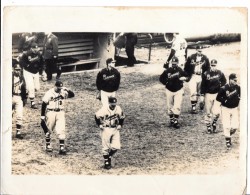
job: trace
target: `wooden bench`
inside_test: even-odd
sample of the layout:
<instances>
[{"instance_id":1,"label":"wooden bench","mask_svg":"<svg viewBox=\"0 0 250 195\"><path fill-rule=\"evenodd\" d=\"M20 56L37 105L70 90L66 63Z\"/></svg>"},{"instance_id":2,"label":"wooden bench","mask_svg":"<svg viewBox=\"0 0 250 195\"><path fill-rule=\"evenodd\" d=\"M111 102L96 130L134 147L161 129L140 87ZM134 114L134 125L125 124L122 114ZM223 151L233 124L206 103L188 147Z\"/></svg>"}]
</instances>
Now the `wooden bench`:
<instances>
[{"instance_id":1,"label":"wooden bench","mask_svg":"<svg viewBox=\"0 0 250 195\"><path fill-rule=\"evenodd\" d=\"M76 39L61 41L59 39L58 46L58 63L62 68L62 72L65 72L66 70L71 71L77 71L77 70L82 68L83 64L84 65L90 64L95 65L96 68L99 68L99 65L101 58L96 57L95 54L94 43L94 39L92 38L82 38L80 39ZM12 54L13 58L17 58L20 53L18 51L17 45L13 45L12 50ZM43 49L42 43L38 43L41 53Z\"/></svg>"}]
</instances>

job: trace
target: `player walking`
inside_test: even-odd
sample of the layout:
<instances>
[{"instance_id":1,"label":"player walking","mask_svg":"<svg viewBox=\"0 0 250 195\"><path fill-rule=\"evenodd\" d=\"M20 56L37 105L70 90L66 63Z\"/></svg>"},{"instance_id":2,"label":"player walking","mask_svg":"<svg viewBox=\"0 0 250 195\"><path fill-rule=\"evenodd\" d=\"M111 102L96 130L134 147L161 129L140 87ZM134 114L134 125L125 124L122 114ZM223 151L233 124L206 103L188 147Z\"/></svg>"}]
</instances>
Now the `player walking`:
<instances>
[{"instance_id":1,"label":"player walking","mask_svg":"<svg viewBox=\"0 0 250 195\"><path fill-rule=\"evenodd\" d=\"M35 99L35 91L41 90L40 89L39 76L39 72L42 72L43 70L43 63L41 54L40 54L38 45L36 43L32 43L31 48L30 50L26 51L23 52L19 59L19 62L20 64L23 68L23 75L25 79L27 87L28 93L29 93L29 97L31 104L31 108L35 109L39 108L36 106Z\"/></svg>"},{"instance_id":2,"label":"player walking","mask_svg":"<svg viewBox=\"0 0 250 195\"><path fill-rule=\"evenodd\" d=\"M43 129L45 134L46 144L46 151L48 152L52 152L52 147L50 141L51 141L51 137L50 136L54 128L58 136L59 140L60 147L59 154L65 155L66 154L65 143L65 120L64 101L65 99L74 97L74 93L70 90L64 87L63 88L63 84L60 80L56 80L55 87L46 92L43 98L43 100L41 112L41 125ZM45 117L46 114L46 119Z\"/></svg>"},{"instance_id":3,"label":"player walking","mask_svg":"<svg viewBox=\"0 0 250 195\"><path fill-rule=\"evenodd\" d=\"M210 69L204 72L202 76L201 87L201 95L200 100L202 104L205 100L206 111L206 115L205 119L208 133L212 133L212 132L216 133L216 123L220 115L220 104L216 99L216 97L220 89L220 87L225 85L226 83L226 79L224 75L221 71L216 68L217 64L217 60L213 59L211 62Z\"/></svg>"},{"instance_id":4,"label":"player walking","mask_svg":"<svg viewBox=\"0 0 250 195\"><path fill-rule=\"evenodd\" d=\"M171 50L168 58L165 64L164 63L164 68L168 68L169 67L169 63L174 55L176 57L179 59L179 68L180 66L183 70L186 61L187 51L187 41L178 33L165 33L164 36L165 41L169 44L172 43ZM173 37L173 38L170 42L169 38L171 34Z\"/></svg>"},{"instance_id":5,"label":"player walking","mask_svg":"<svg viewBox=\"0 0 250 195\"><path fill-rule=\"evenodd\" d=\"M97 75L96 84L97 88L100 92L101 99L102 105L107 107L109 106L108 102L108 98L110 97L114 97L116 96L116 92L119 88L120 82L120 74L118 70L114 68L114 63L115 63L112 58L108 58L106 61L106 63L107 67L101 70Z\"/></svg>"},{"instance_id":6,"label":"player walking","mask_svg":"<svg viewBox=\"0 0 250 195\"><path fill-rule=\"evenodd\" d=\"M162 84L166 86L167 105L169 117L170 117L170 125L174 127L175 128L180 128L180 126L178 120L181 110L181 105L184 91L183 88L183 81L187 80L186 75L186 74L178 65L179 62L177 57L173 57L172 60L172 67L169 68L164 71L161 75L159 79Z\"/></svg>"},{"instance_id":7,"label":"player walking","mask_svg":"<svg viewBox=\"0 0 250 195\"><path fill-rule=\"evenodd\" d=\"M16 138L21 139L23 139L23 137L21 134L22 125L23 119L23 107L26 101L26 88L25 81L21 73L21 68L19 64L15 64L14 67L14 69L12 75L12 116L15 111L16 111Z\"/></svg>"},{"instance_id":8,"label":"player walking","mask_svg":"<svg viewBox=\"0 0 250 195\"><path fill-rule=\"evenodd\" d=\"M104 159L104 168L106 169L110 169L111 167L111 157L121 148L120 139L120 129L122 128L125 116L120 106L116 105L117 103L117 99L113 97L109 97L109 107L104 107L104 106L99 110L96 112L95 117L96 123L101 130L102 147L102 151Z\"/></svg>"},{"instance_id":9,"label":"player walking","mask_svg":"<svg viewBox=\"0 0 250 195\"><path fill-rule=\"evenodd\" d=\"M198 101L198 98L200 94L201 75L206 71L209 69L210 65L209 59L203 54L202 53L202 48L201 46L197 46L197 52L188 57L187 61L185 65L184 70L188 75L189 79L188 78L190 92L190 96L191 104L192 108L191 113L195 114L196 113L197 113L196 109L196 105Z\"/></svg>"},{"instance_id":10,"label":"player walking","mask_svg":"<svg viewBox=\"0 0 250 195\"><path fill-rule=\"evenodd\" d=\"M229 83L222 87L219 92L217 96L216 100L220 102L222 107L222 121L224 132L226 143L227 148L230 149L232 144L231 141L231 135L235 133L239 126L239 110L238 108L240 99L241 89L239 85L237 83L237 78L236 74L233 73L229 75Z\"/></svg>"}]
</instances>

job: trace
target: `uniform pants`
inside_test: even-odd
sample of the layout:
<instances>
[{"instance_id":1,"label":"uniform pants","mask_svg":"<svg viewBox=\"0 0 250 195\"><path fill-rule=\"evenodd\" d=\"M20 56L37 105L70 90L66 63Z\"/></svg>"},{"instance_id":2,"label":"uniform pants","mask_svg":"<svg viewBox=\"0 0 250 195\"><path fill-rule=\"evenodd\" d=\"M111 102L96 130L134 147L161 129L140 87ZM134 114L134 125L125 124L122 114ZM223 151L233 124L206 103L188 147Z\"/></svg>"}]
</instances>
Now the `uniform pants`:
<instances>
[{"instance_id":1,"label":"uniform pants","mask_svg":"<svg viewBox=\"0 0 250 195\"><path fill-rule=\"evenodd\" d=\"M179 65L178 66L182 68L183 71L184 69L184 67L186 60L185 56L177 56L179 60Z\"/></svg>"},{"instance_id":2,"label":"uniform pants","mask_svg":"<svg viewBox=\"0 0 250 195\"><path fill-rule=\"evenodd\" d=\"M212 116L219 116L221 112L220 107L220 101L219 103L216 99L217 93L216 94L212 94L206 93L205 96L205 100L206 114L207 114L205 118L205 120L207 124L212 122Z\"/></svg>"},{"instance_id":3,"label":"uniform pants","mask_svg":"<svg viewBox=\"0 0 250 195\"><path fill-rule=\"evenodd\" d=\"M237 107L235 108L229 108L222 106L222 121L224 132L225 137L229 138L231 137L230 132L231 129L238 129L239 125L239 111Z\"/></svg>"},{"instance_id":4,"label":"uniform pants","mask_svg":"<svg viewBox=\"0 0 250 195\"><path fill-rule=\"evenodd\" d=\"M201 75L199 75L193 74L189 82L190 96L190 100L193 101L198 101L198 94L200 94L200 89L201 79Z\"/></svg>"},{"instance_id":5,"label":"uniform pants","mask_svg":"<svg viewBox=\"0 0 250 195\"><path fill-rule=\"evenodd\" d=\"M102 143L102 151L103 155L108 155L110 149L117 150L121 148L120 137L120 131L116 128L104 127L103 131L102 129L100 135L101 135Z\"/></svg>"},{"instance_id":6,"label":"uniform pants","mask_svg":"<svg viewBox=\"0 0 250 195\"><path fill-rule=\"evenodd\" d=\"M16 112L16 124L21 125L22 125L23 119L23 102L21 98L21 96L15 95L12 98L12 112Z\"/></svg>"},{"instance_id":7,"label":"uniform pants","mask_svg":"<svg viewBox=\"0 0 250 195\"><path fill-rule=\"evenodd\" d=\"M64 140L66 136L65 135L65 112L63 111L56 112L54 111L48 111L46 114L46 124L50 132L52 132L55 128L55 131L57 135L60 140Z\"/></svg>"},{"instance_id":8,"label":"uniform pants","mask_svg":"<svg viewBox=\"0 0 250 195\"><path fill-rule=\"evenodd\" d=\"M115 97L116 95L116 91L112 92L108 92L101 90L101 101L103 106L108 107L109 105L109 100L108 102L109 97Z\"/></svg>"},{"instance_id":9,"label":"uniform pants","mask_svg":"<svg viewBox=\"0 0 250 195\"><path fill-rule=\"evenodd\" d=\"M181 89L180 90L175 92L171 92L170 90L166 89L167 105L168 114L170 115L171 114L180 115L181 107L183 96L184 91L183 88Z\"/></svg>"},{"instance_id":10,"label":"uniform pants","mask_svg":"<svg viewBox=\"0 0 250 195\"><path fill-rule=\"evenodd\" d=\"M28 89L29 98L34 98L35 96L35 91L36 91L40 90L39 73L34 74L29 72L25 70L23 70L23 75L26 83L27 91Z\"/></svg>"},{"instance_id":11,"label":"uniform pants","mask_svg":"<svg viewBox=\"0 0 250 195\"><path fill-rule=\"evenodd\" d=\"M128 64L126 65L131 66L133 66L136 61L136 59L134 55L134 45L132 44L127 44L125 50L128 57Z\"/></svg>"},{"instance_id":12,"label":"uniform pants","mask_svg":"<svg viewBox=\"0 0 250 195\"><path fill-rule=\"evenodd\" d=\"M57 59L55 58L51 59L45 59L46 69L45 71L47 75L47 79L50 80L52 79L52 75L53 73L57 73L57 77L60 77L61 73L61 66L60 68L57 64Z\"/></svg>"}]
</instances>

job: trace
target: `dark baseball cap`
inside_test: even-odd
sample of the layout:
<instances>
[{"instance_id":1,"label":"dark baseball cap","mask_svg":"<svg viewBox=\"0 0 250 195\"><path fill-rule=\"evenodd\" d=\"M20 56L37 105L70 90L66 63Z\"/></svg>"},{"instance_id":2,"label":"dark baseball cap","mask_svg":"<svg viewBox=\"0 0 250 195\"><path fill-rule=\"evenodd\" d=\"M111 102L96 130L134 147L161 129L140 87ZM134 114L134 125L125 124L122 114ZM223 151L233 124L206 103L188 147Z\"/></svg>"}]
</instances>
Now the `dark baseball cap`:
<instances>
[{"instance_id":1,"label":"dark baseball cap","mask_svg":"<svg viewBox=\"0 0 250 195\"><path fill-rule=\"evenodd\" d=\"M114 105L116 105L117 101L118 100L114 97L110 97L109 100L109 104Z\"/></svg>"},{"instance_id":2,"label":"dark baseball cap","mask_svg":"<svg viewBox=\"0 0 250 195\"><path fill-rule=\"evenodd\" d=\"M109 58L106 60L106 64L108 64L112 62L116 62L111 58Z\"/></svg>"},{"instance_id":3,"label":"dark baseball cap","mask_svg":"<svg viewBox=\"0 0 250 195\"><path fill-rule=\"evenodd\" d=\"M174 64L178 64L179 63L179 59L177 57L173 57L172 60L172 62L170 63Z\"/></svg>"},{"instance_id":4,"label":"dark baseball cap","mask_svg":"<svg viewBox=\"0 0 250 195\"><path fill-rule=\"evenodd\" d=\"M235 73L233 73L229 75L229 80L233 80L238 78L237 77Z\"/></svg>"},{"instance_id":5,"label":"dark baseball cap","mask_svg":"<svg viewBox=\"0 0 250 195\"><path fill-rule=\"evenodd\" d=\"M56 87L63 87L63 85L62 81L58 80L57 80L55 84Z\"/></svg>"},{"instance_id":6,"label":"dark baseball cap","mask_svg":"<svg viewBox=\"0 0 250 195\"><path fill-rule=\"evenodd\" d=\"M38 48L38 47L37 43L33 42L31 45L31 48Z\"/></svg>"},{"instance_id":7,"label":"dark baseball cap","mask_svg":"<svg viewBox=\"0 0 250 195\"><path fill-rule=\"evenodd\" d=\"M217 65L217 60L213 59L211 61L211 65Z\"/></svg>"},{"instance_id":8,"label":"dark baseball cap","mask_svg":"<svg viewBox=\"0 0 250 195\"><path fill-rule=\"evenodd\" d=\"M202 51L202 46L198 45L197 47L196 45L196 50L201 51Z\"/></svg>"},{"instance_id":9,"label":"dark baseball cap","mask_svg":"<svg viewBox=\"0 0 250 195\"><path fill-rule=\"evenodd\" d=\"M21 66L19 64L15 64L14 67L15 70L21 70Z\"/></svg>"}]
</instances>

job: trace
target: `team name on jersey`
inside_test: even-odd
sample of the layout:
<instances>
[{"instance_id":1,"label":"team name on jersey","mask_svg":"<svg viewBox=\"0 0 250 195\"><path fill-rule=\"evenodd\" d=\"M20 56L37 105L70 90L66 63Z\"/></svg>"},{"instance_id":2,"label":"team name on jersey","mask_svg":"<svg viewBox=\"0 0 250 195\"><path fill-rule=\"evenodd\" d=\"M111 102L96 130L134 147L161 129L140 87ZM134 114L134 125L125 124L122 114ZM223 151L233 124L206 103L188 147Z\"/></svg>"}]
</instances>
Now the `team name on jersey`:
<instances>
[{"instance_id":1,"label":"team name on jersey","mask_svg":"<svg viewBox=\"0 0 250 195\"><path fill-rule=\"evenodd\" d=\"M211 75L209 73L207 76L207 80L212 80L219 79L220 75L209 76Z\"/></svg>"},{"instance_id":2,"label":"team name on jersey","mask_svg":"<svg viewBox=\"0 0 250 195\"><path fill-rule=\"evenodd\" d=\"M227 91L226 92L226 96L229 97L233 96L233 95L237 94L237 90L235 88L235 90L231 92Z\"/></svg>"},{"instance_id":3,"label":"team name on jersey","mask_svg":"<svg viewBox=\"0 0 250 195\"><path fill-rule=\"evenodd\" d=\"M116 75L113 75L107 76L105 73L103 76L103 80L108 80L116 77L114 76Z\"/></svg>"},{"instance_id":4,"label":"team name on jersey","mask_svg":"<svg viewBox=\"0 0 250 195\"><path fill-rule=\"evenodd\" d=\"M168 73L168 78L174 78L179 77L180 73L178 72L174 73L175 74Z\"/></svg>"}]
</instances>

